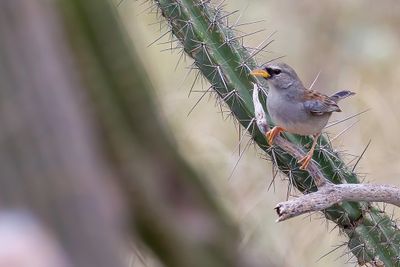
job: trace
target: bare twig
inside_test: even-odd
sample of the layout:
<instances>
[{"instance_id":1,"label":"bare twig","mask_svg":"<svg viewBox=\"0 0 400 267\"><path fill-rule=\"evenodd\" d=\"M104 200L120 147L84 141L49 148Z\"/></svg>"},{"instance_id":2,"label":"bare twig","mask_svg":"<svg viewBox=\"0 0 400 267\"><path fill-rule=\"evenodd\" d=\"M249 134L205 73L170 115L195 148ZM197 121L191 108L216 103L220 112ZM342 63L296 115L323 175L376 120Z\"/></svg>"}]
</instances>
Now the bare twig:
<instances>
[{"instance_id":1,"label":"bare twig","mask_svg":"<svg viewBox=\"0 0 400 267\"><path fill-rule=\"evenodd\" d=\"M319 188L317 192L310 193L278 204L275 208L279 217L277 221L282 221L309 212L320 211L340 202L345 201L353 201L357 202L361 201L370 202L383 202L392 204L400 207L400 188L392 185L366 184L340 184L336 185L330 184L326 184Z\"/></svg>"}]
</instances>

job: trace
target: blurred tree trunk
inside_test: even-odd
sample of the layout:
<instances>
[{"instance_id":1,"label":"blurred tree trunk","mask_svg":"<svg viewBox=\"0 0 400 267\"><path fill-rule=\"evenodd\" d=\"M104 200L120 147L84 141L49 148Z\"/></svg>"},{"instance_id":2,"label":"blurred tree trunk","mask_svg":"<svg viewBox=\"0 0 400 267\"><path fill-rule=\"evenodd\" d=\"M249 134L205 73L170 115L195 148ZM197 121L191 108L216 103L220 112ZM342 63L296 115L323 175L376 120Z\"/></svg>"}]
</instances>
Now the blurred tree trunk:
<instances>
[{"instance_id":1,"label":"blurred tree trunk","mask_svg":"<svg viewBox=\"0 0 400 267\"><path fill-rule=\"evenodd\" d=\"M238 250L238 231L213 199L212 195L199 177L178 154L160 124L148 79L138 58L128 45L110 4L104 0L61 0L57 1L25 0L4 0L0 4L0 208L17 210L38 220L58 242L72 266L123 266L121 258L126 248L128 221L130 231L153 250L166 266L256 266L244 252Z\"/></svg>"},{"instance_id":2,"label":"blurred tree trunk","mask_svg":"<svg viewBox=\"0 0 400 267\"><path fill-rule=\"evenodd\" d=\"M110 170L96 147L96 139L92 124L86 108L83 94L85 89L80 82L73 65L72 56L67 46L60 19L51 1L7 0L0 2L0 175L0 204L2 209L16 209L40 220L63 246L72 266L122 266L118 256L121 238L119 229L121 224L120 208L115 193L109 186Z\"/></svg>"}]
</instances>

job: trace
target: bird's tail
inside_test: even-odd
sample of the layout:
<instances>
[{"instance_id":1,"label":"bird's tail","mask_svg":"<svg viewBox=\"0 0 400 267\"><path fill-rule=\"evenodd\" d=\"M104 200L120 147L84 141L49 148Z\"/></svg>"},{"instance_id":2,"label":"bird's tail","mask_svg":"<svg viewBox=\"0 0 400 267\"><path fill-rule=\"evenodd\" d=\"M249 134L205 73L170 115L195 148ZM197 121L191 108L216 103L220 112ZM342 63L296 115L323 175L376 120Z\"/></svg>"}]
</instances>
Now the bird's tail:
<instances>
[{"instance_id":1,"label":"bird's tail","mask_svg":"<svg viewBox=\"0 0 400 267\"><path fill-rule=\"evenodd\" d=\"M337 103L338 102L343 99L349 97L353 95L355 95L355 93L350 91L344 90L339 92L338 92L331 96L330 95L330 99Z\"/></svg>"}]
</instances>

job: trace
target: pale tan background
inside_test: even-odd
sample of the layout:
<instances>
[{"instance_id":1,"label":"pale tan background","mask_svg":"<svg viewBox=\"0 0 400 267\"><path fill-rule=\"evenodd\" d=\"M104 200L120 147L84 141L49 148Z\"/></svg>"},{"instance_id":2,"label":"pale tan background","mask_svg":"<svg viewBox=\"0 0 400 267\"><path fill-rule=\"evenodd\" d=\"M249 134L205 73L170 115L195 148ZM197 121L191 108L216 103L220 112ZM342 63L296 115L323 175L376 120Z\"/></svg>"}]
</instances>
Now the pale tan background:
<instances>
[{"instance_id":1,"label":"pale tan background","mask_svg":"<svg viewBox=\"0 0 400 267\"><path fill-rule=\"evenodd\" d=\"M267 61L274 57L286 55L283 60L294 67L306 85L310 85L317 73L322 72L314 88L328 94L340 89L348 89L357 92L356 96L342 103L343 113L335 115L334 120L371 108L354 127L335 142L335 147L351 154L360 154L371 138L372 143L357 170L366 174L366 181L400 185L400 1L332 1L252 1L226 0L226 11L240 10L242 23L264 19L262 23L240 28L247 33L264 28L267 30L246 39L246 44L256 47L267 35L276 30L275 41L268 49L273 53L261 55L258 62ZM276 216L273 209L276 203L286 199L287 182L277 178L274 189L267 190L272 177L271 164L263 159L259 149L250 146L242 158L230 179L230 175L238 159L238 154L235 150L238 140L238 133L231 119L223 120L213 98L206 97L188 117L187 113L202 94L194 93L188 98L188 94L194 75L183 81L191 60L182 63L174 70L179 57L177 53L162 52L168 45L146 46L160 36L159 25L149 25L157 21L155 15L145 11L150 4L125 0L118 8L125 21L132 39L139 48L157 91L160 112L169 127L177 145L186 158L209 180L218 198L242 229L242 246L252 250L257 258L270 257L281 266L354 266L348 262L349 256L342 256L345 250L341 249L318 261L321 256L346 240L336 229L331 231L334 225L316 216L305 216L281 223L275 223ZM332 137L358 119L356 119L328 129ZM202 90L200 82L193 90Z\"/></svg>"}]
</instances>

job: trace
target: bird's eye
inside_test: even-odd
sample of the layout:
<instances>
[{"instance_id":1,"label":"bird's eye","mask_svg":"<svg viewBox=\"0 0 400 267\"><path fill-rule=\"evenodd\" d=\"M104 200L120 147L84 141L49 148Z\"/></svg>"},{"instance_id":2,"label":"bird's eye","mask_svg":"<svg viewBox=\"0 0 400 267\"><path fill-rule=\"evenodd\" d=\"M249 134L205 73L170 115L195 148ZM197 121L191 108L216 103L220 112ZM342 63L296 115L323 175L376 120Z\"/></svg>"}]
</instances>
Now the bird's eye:
<instances>
[{"instance_id":1,"label":"bird's eye","mask_svg":"<svg viewBox=\"0 0 400 267\"><path fill-rule=\"evenodd\" d=\"M273 75L277 75L281 73L281 70L279 69L273 69L272 72Z\"/></svg>"},{"instance_id":2,"label":"bird's eye","mask_svg":"<svg viewBox=\"0 0 400 267\"><path fill-rule=\"evenodd\" d=\"M281 73L281 70L279 69L268 68L266 69L268 73L272 76L277 75Z\"/></svg>"}]
</instances>

